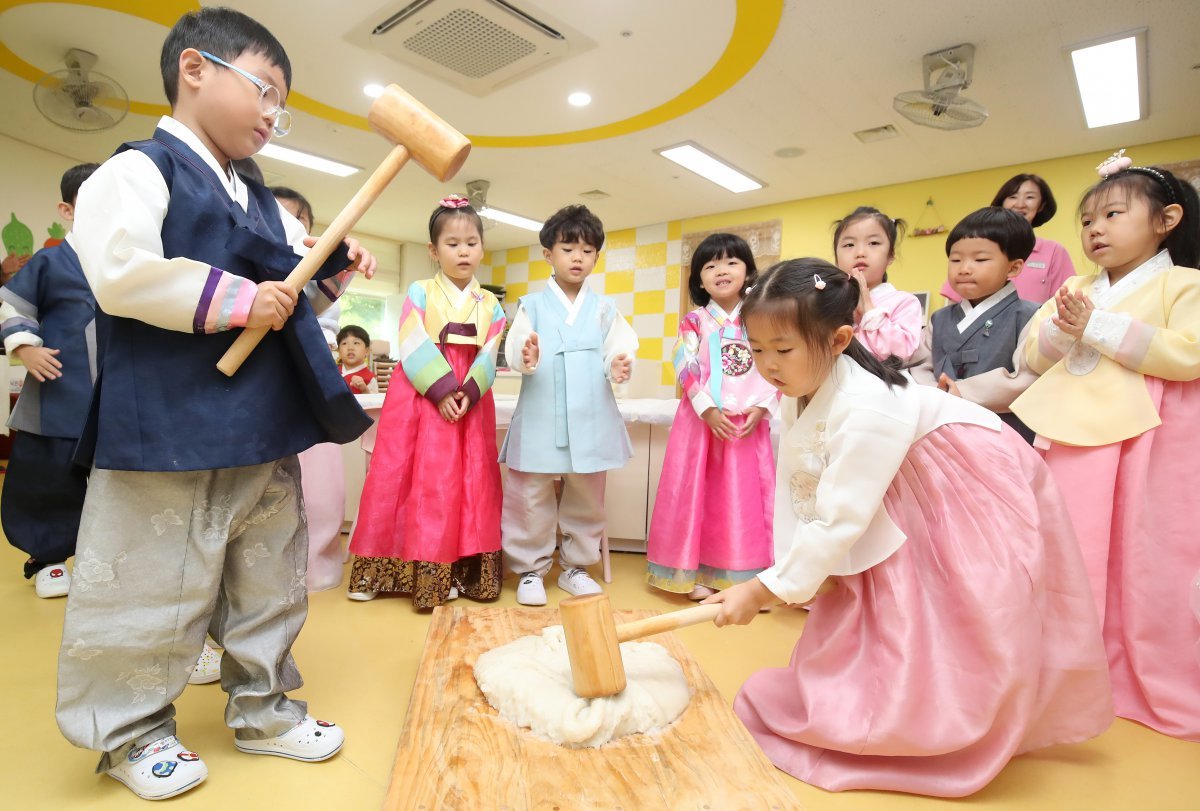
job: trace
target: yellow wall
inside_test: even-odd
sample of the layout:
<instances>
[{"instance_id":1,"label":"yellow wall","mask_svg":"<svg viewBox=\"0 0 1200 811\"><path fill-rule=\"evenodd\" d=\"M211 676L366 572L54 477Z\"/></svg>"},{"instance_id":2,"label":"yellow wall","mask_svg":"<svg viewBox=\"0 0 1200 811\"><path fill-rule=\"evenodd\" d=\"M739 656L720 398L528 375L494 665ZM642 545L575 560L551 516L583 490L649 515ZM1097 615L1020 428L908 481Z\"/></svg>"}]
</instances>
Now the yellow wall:
<instances>
[{"instance_id":1,"label":"yellow wall","mask_svg":"<svg viewBox=\"0 0 1200 811\"><path fill-rule=\"evenodd\" d=\"M782 220L782 249L784 257L817 256L832 260L832 223L859 205L873 205L891 216L904 218L912 227L921 216L926 202L931 196L948 232L967 213L989 204L1002 183L1015 174L1027 172L1041 175L1049 183L1058 203L1058 214L1038 230L1038 235L1062 243L1070 253L1078 273L1092 270L1081 251L1075 211L1083 191L1098 179L1094 168L1114 150L1107 151L1033 162L801 200L683 220L683 234L778 218ZM904 290L937 292L946 278L945 234L925 237L908 237L901 243L889 281ZM1128 153L1139 166L1200 158L1200 135L1186 138L1129 147ZM931 309L941 306L942 300L935 295L931 299Z\"/></svg>"}]
</instances>

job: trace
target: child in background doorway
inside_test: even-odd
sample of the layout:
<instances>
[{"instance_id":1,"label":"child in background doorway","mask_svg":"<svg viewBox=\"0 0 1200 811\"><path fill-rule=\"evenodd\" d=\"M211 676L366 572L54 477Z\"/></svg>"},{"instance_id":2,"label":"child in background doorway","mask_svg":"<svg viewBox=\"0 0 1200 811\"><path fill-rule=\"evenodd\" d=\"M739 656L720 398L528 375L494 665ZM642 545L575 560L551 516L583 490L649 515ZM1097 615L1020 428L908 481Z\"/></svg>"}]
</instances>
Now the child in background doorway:
<instances>
[{"instance_id":1,"label":"child in background doorway","mask_svg":"<svg viewBox=\"0 0 1200 811\"><path fill-rule=\"evenodd\" d=\"M770 437L770 417L779 400L778 391L755 370L740 313L742 297L758 276L749 244L735 235L723 233L707 236L692 254L689 290L698 307L682 319L674 355L677 378L684 393L671 428L647 543L647 580L652 586L699 600L733 584L750 579L772 563L771 519L775 469Z\"/></svg>"},{"instance_id":2,"label":"child in background doorway","mask_svg":"<svg viewBox=\"0 0 1200 811\"><path fill-rule=\"evenodd\" d=\"M895 356L902 362L908 361L919 345L924 316L920 301L912 294L899 290L888 282L887 270L895 260L897 242L904 232L904 220L890 218L877 209L863 206L856 209L837 223L833 241L836 265L858 284L860 295L855 311L854 331L859 341L880 360Z\"/></svg>"},{"instance_id":3,"label":"child in background doorway","mask_svg":"<svg viewBox=\"0 0 1200 811\"><path fill-rule=\"evenodd\" d=\"M356 325L347 325L338 332L337 339L339 358L339 369L348 386L355 394L378 393L379 387L374 374L368 367L370 358L369 351L371 340L365 329Z\"/></svg>"},{"instance_id":4,"label":"child in background doorway","mask_svg":"<svg viewBox=\"0 0 1200 811\"><path fill-rule=\"evenodd\" d=\"M604 498L607 471L625 465L633 450L610 384L628 381L639 341L611 298L592 293L585 283L595 266L605 238L602 222L582 204L559 209L542 227L539 239L554 274L544 290L522 297L505 345L510 367L523 374L519 399L499 457L509 467L504 483L503 544L506 569L519 575L517 601L524 605L545 605L547 600L543 579L552 567L558 528L562 530L560 589L572 595L600 593L601 589L584 567L598 563L606 521ZM556 499L554 481L562 478L562 499Z\"/></svg>"}]
</instances>

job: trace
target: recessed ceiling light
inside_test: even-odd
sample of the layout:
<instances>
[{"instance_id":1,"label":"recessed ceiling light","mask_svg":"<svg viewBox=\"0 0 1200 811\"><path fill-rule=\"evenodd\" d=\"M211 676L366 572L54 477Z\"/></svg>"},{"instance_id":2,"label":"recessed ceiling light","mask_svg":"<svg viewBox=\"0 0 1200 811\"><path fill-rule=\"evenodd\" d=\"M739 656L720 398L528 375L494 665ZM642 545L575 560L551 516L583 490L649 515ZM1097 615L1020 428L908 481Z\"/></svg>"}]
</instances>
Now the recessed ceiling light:
<instances>
[{"instance_id":1,"label":"recessed ceiling light","mask_svg":"<svg viewBox=\"0 0 1200 811\"><path fill-rule=\"evenodd\" d=\"M763 184L734 168L692 142L688 142L674 146L655 150L658 154L699 175L735 193L740 193L763 188Z\"/></svg>"},{"instance_id":2,"label":"recessed ceiling light","mask_svg":"<svg viewBox=\"0 0 1200 811\"><path fill-rule=\"evenodd\" d=\"M383 85L371 83L364 86L363 89L364 94L372 98L377 98L382 95L385 89Z\"/></svg>"},{"instance_id":3,"label":"recessed ceiling light","mask_svg":"<svg viewBox=\"0 0 1200 811\"><path fill-rule=\"evenodd\" d=\"M1087 126L1093 128L1128 122L1145 118L1147 113L1145 101L1147 88L1145 28L1073 46L1069 50Z\"/></svg>"},{"instance_id":4,"label":"recessed ceiling light","mask_svg":"<svg viewBox=\"0 0 1200 811\"><path fill-rule=\"evenodd\" d=\"M804 150L799 147L792 146L778 149L774 152L774 156L781 158L793 158L801 156L804 154Z\"/></svg>"},{"instance_id":5,"label":"recessed ceiling light","mask_svg":"<svg viewBox=\"0 0 1200 811\"><path fill-rule=\"evenodd\" d=\"M593 98L586 92L579 91L571 93L568 97L568 103L573 106L580 107L586 106L590 104Z\"/></svg>"},{"instance_id":6,"label":"recessed ceiling light","mask_svg":"<svg viewBox=\"0 0 1200 811\"><path fill-rule=\"evenodd\" d=\"M478 211L480 216L527 230L537 232L541 230L543 223L526 217L501 210L485 206Z\"/></svg>"},{"instance_id":7,"label":"recessed ceiling light","mask_svg":"<svg viewBox=\"0 0 1200 811\"><path fill-rule=\"evenodd\" d=\"M358 172L360 168L316 156L296 150L279 146L273 143L267 143L257 154L263 157L271 158L340 177L345 177Z\"/></svg>"}]
</instances>

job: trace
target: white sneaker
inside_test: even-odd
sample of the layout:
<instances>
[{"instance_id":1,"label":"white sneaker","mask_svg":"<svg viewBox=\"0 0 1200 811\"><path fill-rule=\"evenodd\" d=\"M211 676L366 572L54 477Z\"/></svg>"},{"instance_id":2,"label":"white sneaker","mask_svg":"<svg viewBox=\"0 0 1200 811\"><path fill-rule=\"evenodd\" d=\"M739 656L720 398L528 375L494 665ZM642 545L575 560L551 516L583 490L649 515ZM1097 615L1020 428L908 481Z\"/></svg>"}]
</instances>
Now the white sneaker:
<instances>
[{"instance_id":1,"label":"white sneaker","mask_svg":"<svg viewBox=\"0 0 1200 811\"><path fill-rule=\"evenodd\" d=\"M321 761L333 756L342 748L345 738L343 730L334 723L315 719L310 715L306 715L305 719L283 735L261 740L249 740L235 739L235 747L244 753L271 755L312 762Z\"/></svg>"},{"instance_id":2,"label":"white sneaker","mask_svg":"<svg viewBox=\"0 0 1200 811\"><path fill-rule=\"evenodd\" d=\"M712 595L717 593L717 590L697 583L687 595L688 599L694 601L701 601Z\"/></svg>"},{"instance_id":3,"label":"white sneaker","mask_svg":"<svg viewBox=\"0 0 1200 811\"><path fill-rule=\"evenodd\" d=\"M459 598L460 594L456 586L452 586L449 590L447 598L448 601L455 600Z\"/></svg>"},{"instance_id":4,"label":"white sneaker","mask_svg":"<svg viewBox=\"0 0 1200 811\"><path fill-rule=\"evenodd\" d=\"M573 596L579 596L604 593L602 589L584 569L573 567L564 570L559 576L557 583L560 589L566 591Z\"/></svg>"},{"instance_id":5,"label":"white sneaker","mask_svg":"<svg viewBox=\"0 0 1200 811\"><path fill-rule=\"evenodd\" d=\"M208 768L196 753L186 750L175 736L168 736L141 747L134 747L125 759L105 772L111 777L124 784L138 797L148 800L160 800L175 796L189 790L205 780L208 775Z\"/></svg>"},{"instance_id":6,"label":"white sneaker","mask_svg":"<svg viewBox=\"0 0 1200 811\"><path fill-rule=\"evenodd\" d=\"M529 606L543 606L547 604L547 599L542 576L534 572L527 572L522 575L517 590L517 600L519 604Z\"/></svg>"},{"instance_id":7,"label":"white sneaker","mask_svg":"<svg viewBox=\"0 0 1200 811\"><path fill-rule=\"evenodd\" d=\"M356 592L348 589L347 596L350 600L357 601L369 601L375 599L378 595L378 591L370 591Z\"/></svg>"},{"instance_id":8,"label":"white sneaker","mask_svg":"<svg viewBox=\"0 0 1200 811\"><path fill-rule=\"evenodd\" d=\"M35 590L38 597L43 598L52 598L66 596L69 590L71 579L65 564L56 564L40 569L35 576Z\"/></svg>"},{"instance_id":9,"label":"white sneaker","mask_svg":"<svg viewBox=\"0 0 1200 811\"><path fill-rule=\"evenodd\" d=\"M220 680L222 653L209 646L206 642L199 658L188 679L188 684L207 684Z\"/></svg>"}]
</instances>

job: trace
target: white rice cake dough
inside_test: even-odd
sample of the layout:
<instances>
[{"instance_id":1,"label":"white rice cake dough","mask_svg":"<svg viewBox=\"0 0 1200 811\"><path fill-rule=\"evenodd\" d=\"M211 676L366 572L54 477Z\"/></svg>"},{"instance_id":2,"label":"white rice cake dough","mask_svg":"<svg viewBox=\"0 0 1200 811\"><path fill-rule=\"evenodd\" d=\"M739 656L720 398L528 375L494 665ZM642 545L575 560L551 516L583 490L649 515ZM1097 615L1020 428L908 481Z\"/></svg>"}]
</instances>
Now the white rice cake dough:
<instances>
[{"instance_id":1,"label":"white rice cake dough","mask_svg":"<svg viewBox=\"0 0 1200 811\"><path fill-rule=\"evenodd\" d=\"M677 720L690 702L690 690L681 666L662 645L630 641L620 645L628 687L616 696L582 699L573 692L570 666L562 626L551 626L538 635L526 636L479 655L473 671L481 690L500 715L517 726L528 728L535 736L569 748L598 747L623 736L658 731Z\"/></svg>"}]
</instances>

